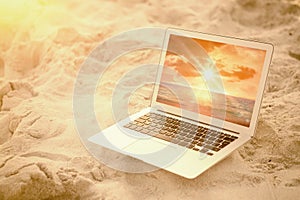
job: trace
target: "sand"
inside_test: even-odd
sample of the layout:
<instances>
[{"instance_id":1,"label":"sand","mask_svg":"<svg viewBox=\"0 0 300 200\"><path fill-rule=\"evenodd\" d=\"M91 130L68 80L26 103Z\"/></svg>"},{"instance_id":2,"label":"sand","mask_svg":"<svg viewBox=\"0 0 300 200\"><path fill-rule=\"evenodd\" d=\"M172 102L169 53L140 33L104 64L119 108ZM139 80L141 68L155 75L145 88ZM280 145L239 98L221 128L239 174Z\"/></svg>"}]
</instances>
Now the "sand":
<instances>
[{"instance_id":1,"label":"sand","mask_svg":"<svg viewBox=\"0 0 300 200\"><path fill-rule=\"evenodd\" d=\"M300 191L300 50L300 1L284 0L264 1L252 0L208 1L188 0L184 1L158 0L148 1L142 0L115 1L96 0L84 1L75 0L71 1L31 0L12 4L4 2L0 9L0 175L0 199L297 199ZM262 104L261 113L255 138L194 180L189 180L162 170L145 173L126 173L106 166L91 156L81 142L76 129L72 107L74 86L77 74L84 60L91 51L104 40L116 34L135 28L152 27L175 27L267 42L274 44L275 49ZM95 104L97 118L104 128L113 123L110 105L112 91L119 78L134 66L157 61L158 55L156 51L146 50L125 55L116 60L104 76L95 94L98 100ZM151 86L138 90L130 100L131 112L139 110L150 98ZM112 153L106 155L119 156Z\"/></svg>"}]
</instances>

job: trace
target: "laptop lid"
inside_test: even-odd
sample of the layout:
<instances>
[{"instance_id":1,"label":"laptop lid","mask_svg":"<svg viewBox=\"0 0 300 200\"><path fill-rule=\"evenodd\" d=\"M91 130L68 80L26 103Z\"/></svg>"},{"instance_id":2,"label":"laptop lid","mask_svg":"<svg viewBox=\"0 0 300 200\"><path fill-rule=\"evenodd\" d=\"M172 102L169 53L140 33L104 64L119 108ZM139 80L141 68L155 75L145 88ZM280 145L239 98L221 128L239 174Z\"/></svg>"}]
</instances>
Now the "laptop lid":
<instances>
[{"instance_id":1,"label":"laptop lid","mask_svg":"<svg viewBox=\"0 0 300 200\"><path fill-rule=\"evenodd\" d=\"M165 37L158 72L156 83L152 99L151 106L163 111L167 112L238 133L253 135L255 131L258 116L273 50L273 46L270 44L253 41L244 40L235 38L176 29L167 29Z\"/></svg>"}]
</instances>

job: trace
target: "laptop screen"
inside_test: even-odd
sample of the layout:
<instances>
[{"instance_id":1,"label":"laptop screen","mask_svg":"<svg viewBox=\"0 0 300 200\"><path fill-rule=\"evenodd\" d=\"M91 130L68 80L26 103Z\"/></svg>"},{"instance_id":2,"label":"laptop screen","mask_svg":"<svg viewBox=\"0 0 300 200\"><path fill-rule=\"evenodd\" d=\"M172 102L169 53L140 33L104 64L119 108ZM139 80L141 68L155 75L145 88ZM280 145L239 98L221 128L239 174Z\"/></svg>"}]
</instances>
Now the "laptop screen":
<instances>
[{"instance_id":1,"label":"laptop screen","mask_svg":"<svg viewBox=\"0 0 300 200\"><path fill-rule=\"evenodd\" d=\"M257 49L229 44L175 35L171 34L166 52L156 101L168 105L177 107L204 115L247 127L249 127L258 90L263 66L266 54L266 50Z\"/></svg>"}]
</instances>

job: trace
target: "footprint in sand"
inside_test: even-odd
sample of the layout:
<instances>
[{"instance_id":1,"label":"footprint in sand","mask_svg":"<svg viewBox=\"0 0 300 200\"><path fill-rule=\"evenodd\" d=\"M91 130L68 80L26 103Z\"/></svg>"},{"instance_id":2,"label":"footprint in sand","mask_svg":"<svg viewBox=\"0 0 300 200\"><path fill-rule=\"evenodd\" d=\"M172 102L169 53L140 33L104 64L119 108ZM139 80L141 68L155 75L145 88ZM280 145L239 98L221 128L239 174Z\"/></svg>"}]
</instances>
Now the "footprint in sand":
<instances>
[{"instance_id":1,"label":"footprint in sand","mask_svg":"<svg viewBox=\"0 0 300 200\"><path fill-rule=\"evenodd\" d=\"M260 121L258 125L257 132L254 138L240 149L239 153L243 159L250 163L251 167L253 167L255 171L272 172L280 170L287 169L300 162L300 140L295 138L294 140L289 140L286 138L280 138L270 124L264 121Z\"/></svg>"},{"instance_id":2,"label":"footprint in sand","mask_svg":"<svg viewBox=\"0 0 300 200\"><path fill-rule=\"evenodd\" d=\"M55 119L50 119L49 117L40 115L40 114L34 112L30 112L28 115L21 117L23 116L16 116L12 119L15 119L20 122L19 123L15 123L11 119L10 127L13 127L14 133L13 131L13 136L23 136L25 135L35 139L44 139L52 137L54 137L60 134L64 131L65 127L61 122ZM15 124L15 126L11 125L11 122Z\"/></svg>"},{"instance_id":3,"label":"footprint in sand","mask_svg":"<svg viewBox=\"0 0 300 200\"><path fill-rule=\"evenodd\" d=\"M0 86L0 91L1 111L8 111L17 106L24 100L32 97L37 96L37 94L34 90L32 85L30 83L26 82L16 81L17 82L2 83Z\"/></svg>"}]
</instances>

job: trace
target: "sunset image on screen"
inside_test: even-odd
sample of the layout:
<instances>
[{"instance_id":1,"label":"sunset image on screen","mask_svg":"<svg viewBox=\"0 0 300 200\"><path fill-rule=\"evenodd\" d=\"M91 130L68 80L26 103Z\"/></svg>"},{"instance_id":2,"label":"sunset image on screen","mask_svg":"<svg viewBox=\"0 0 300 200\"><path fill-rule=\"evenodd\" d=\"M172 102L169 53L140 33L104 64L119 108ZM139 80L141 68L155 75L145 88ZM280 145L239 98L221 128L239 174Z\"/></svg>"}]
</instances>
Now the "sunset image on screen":
<instances>
[{"instance_id":1,"label":"sunset image on screen","mask_svg":"<svg viewBox=\"0 0 300 200\"><path fill-rule=\"evenodd\" d=\"M249 127L251 118L263 66L266 52L262 50L204 40L188 38L181 36L171 35L165 59L161 82L157 99L158 102L178 107L205 115L221 119L237 124ZM177 52L176 48L180 48Z\"/></svg>"}]
</instances>

